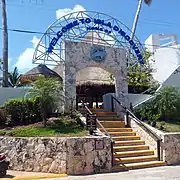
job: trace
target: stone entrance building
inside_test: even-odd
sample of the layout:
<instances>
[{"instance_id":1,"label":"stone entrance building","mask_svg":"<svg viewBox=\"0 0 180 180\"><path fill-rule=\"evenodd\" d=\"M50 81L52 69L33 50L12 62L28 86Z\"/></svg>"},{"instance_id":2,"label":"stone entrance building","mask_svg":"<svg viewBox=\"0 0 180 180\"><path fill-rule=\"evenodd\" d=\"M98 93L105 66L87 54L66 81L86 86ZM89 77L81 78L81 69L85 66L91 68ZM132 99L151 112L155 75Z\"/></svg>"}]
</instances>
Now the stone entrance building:
<instances>
[{"instance_id":1,"label":"stone entrance building","mask_svg":"<svg viewBox=\"0 0 180 180\"><path fill-rule=\"evenodd\" d=\"M116 95L117 97L120 101L125 103L125 99L124 98L123 93L128 93L127 73L126 52L124 49L120 48L114 48L105 46L97 45L93 45L89 43L81 42L74 42L66 41L65 44L66 51L65 58L66 56L65 63L65 70L64 83L66 100L65 103L65 110L69 109L72 105L75 109L76 103L76 75L78 71L88 67L99 67L105 70L114 75L115 79L115 87ZM97 48L97 50L102 48L106 54L106 55L103 60L99 61L93 60L92 53L92 48Z\"/></svg>"}]
</instances>

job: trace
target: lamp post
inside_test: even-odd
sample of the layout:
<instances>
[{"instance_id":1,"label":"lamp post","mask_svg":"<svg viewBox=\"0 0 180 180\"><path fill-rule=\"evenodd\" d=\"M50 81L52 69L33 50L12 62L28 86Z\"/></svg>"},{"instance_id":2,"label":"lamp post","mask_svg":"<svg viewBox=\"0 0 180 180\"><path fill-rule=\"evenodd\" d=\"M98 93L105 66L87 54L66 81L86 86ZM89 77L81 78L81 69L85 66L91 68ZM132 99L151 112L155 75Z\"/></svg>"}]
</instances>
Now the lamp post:
<instances>
[{"instance_id":1,"label":"lamp post","mask_svg":"<svg viewBox=\"0 0 180 180\"><path fill-rule=\"evenodd\" d=\"M133 40L134 38L135 33L137 26L137 24L138 22L141 9L143 0L139 0L138 6L134 20L134 21L132 29L131 39Z\"/></svg>"},{"instance_id":2,"label":"lamp post","mask_svg":"<svg viewBox=\"0 0 180 180\"><path fill-rule=\"evenodd\" d=\"M131 36L132 41L134 38L135 33L137 26L137 25L139 18L140 13L142 6L143 0L139 0L138 6L134 20L132 31ZM150 5L152 1L153 0L144 0L144 3L148 5Z\"/></svg>"}]
</instances>

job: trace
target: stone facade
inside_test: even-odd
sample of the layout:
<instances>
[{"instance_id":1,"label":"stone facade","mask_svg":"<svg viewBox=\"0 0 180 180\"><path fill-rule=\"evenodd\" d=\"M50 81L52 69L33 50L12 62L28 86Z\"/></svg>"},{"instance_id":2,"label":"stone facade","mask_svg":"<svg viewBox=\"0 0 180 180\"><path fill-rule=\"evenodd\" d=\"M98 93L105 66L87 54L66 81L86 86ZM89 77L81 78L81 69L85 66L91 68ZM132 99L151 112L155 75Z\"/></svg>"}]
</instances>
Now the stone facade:
<instances>
[{"instance_id":1,"label":"stone facade","mask_svg":"<svg viewBox=\"0 0 180 180\"><path fill-rule=\"evenodd\" d=\"M161 145L162 151L162 155L163 159L166 163L170 165L173 164L180 164L180 133L164 133L162 136L162 147Z\"/></svg>"},{"instance_id":2,"label":"stone facade","mask_svg":"<svg viewBox=\"0 0 180 180\"><path fill-rule=\"evenodd\" d=\"M75 42L66 41L65 44L66 53L65 54L65 88L66 102L65 107L66 111L68 111L70 107L75 107L76 105L76 73L80 70L89 67L99 67L107 71L115 76L116 81L115 85L116 89L116 96L121 102L125 102L126 101L124 95L123 97L123 93L128 93L127 72L126 56L126 52L123 48L118 48L104 47L107 53L107 55L104 61L100 62L96 62L91 59L90 56L91 49L92 45L91 43Z\"/></svg>"},{"instance_id":3,"label":"stone facade","mask_svg":"<svg viewBox=\"0 0 180 180\"><path fill-rule=\"evenodd\" d=\"M158 130L147 124L144 124L149 128L161 138L160 149L160 155L161 160L165 162L169 165L176 164L180 164L180 133L165 133L159 130ZM131 118L130 125L135 132L144 140L145 140L146 144L149 145L152 150L154 150L156 155L157 155L157 144L155 140L143 129L141 128L139 124L132 119Z\"/></svg>"},{"instance_id":4,"label":"stone facade","mask_svg":"<svg viewBox=\"0 0 180 180\"><path fill-rule=\"evenodd\" d=\"M76 139L76 141L73 140L75 139L69 139L67 142L67 173L70 174L87 174L101 172L109 172L111 169L112 161L111 148L111 142L110 138L108 138L104 137L104 138L97 138L92 140L91 138L82 138ZM95 150L95 144L96 140L101 140L103 139L104 145L104 149L102 150Z\"/></svg>"},{"instance_id":5,"label":"stone facade","mask_svg":"<svg viewBox=\"0 0 180 180\"><path fill-rule=\"evenodd\" d=\"M107 137L93 137L71 138L61 138L57 137L49 138L39 138L41 137L33 138L22 138L4 137L0 137L0 153L5 153L10 161L10 170L26 171L39 172L58 173L79 174L88 174L98 172L109 172L111 169L111 164L112 160L111 153L111 140ZM101 150L95 150L95 142L98 140L103 141L105 147Z\"/></svg>"},{"instance_id":6,"label":"stone facade","mask_svg":"<svg viewBox=\"0 0 180 180\"><path fill-rule=\"evenodd\" d=\"M157 144L156 140L145 131L137 122L132 119L131 119L130 123L130 127L132 128L134 132L136 132L137 135L141 137L142 141L143 139L147 145L150 146L150 149L154 150L155 155L157 155Z\"/></svg>"}]
</instances>

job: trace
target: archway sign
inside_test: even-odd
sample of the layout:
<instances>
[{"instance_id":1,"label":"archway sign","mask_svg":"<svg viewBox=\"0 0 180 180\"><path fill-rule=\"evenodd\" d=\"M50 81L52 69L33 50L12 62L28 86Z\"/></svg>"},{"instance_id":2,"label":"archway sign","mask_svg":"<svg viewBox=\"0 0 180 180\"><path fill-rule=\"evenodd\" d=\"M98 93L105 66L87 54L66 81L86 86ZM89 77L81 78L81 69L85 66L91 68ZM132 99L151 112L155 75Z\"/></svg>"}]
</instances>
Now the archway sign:
<instances>
[{"instance_id":1,"label":"archway sign","mask_svg":"<svg viewBox=\"0 0 180 180\"><path fill-rule=\"evenodd\" d=\"M127 53L127 57L129 66L139 63L144 64L142 55L144 51L143 47L139 41L136 37L132 40L129 35L131 34L131 30L121 22L117 19L103 13L88 11L81 11L79 12L74 12L66 15L60 18L53 23L46 31L42 37L35 50L33 58L33 63L38 63L36 64L44 63L48 65L55 65L65 61L65 48L64 41L66 40L78 42L83 41L91 32L91 37L86 38L86 42L88 41L96 44L97 38L102 42L104 46L107 46L117 48L121 48L125 49ZM96 36L96 38L93 37Z\"/></svg>"},{"instance_id":2,"label":"archway sign","mask_svg":"<svg viewBox=\"0 0 180 180\"><path fill-rule=\"evenodd\" d=\"M88 12L85 11L81 12L75 12L64 16L54 22L45 32L36 48L33 59L33 63L44 63L47 65L58 65L62 67L66 101L65 99L65 110L68 111L72 108L76 107L76 73L80 70L89 67L100 67L114 75L115 79L115 84L116 96L119 101L128 105L128 101L125 95L128 93L127 64L131 67L137 63L141 65L145 63L142 56L143 52L143 48L136 37L132 40L130 37L131 31L122 23L118 20L105 14L96 12Z\"/></svg>"}]
</instances>

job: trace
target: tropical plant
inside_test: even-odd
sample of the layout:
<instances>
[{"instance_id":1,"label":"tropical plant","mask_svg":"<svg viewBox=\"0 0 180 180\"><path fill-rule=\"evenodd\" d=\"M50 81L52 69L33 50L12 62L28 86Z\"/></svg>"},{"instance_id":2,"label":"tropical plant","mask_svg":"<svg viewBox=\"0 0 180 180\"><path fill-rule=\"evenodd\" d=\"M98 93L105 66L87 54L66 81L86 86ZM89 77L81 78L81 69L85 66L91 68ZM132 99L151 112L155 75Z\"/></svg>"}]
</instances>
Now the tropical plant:
<instances>
[{"instance_id":1,"label":"tropical plant","mask_svg":"<svg viewBox=\"0 0 180 180\"><path fill-rule=\"evenodd\" d=\"M174 87L164 87L156 96L155 101L157 108L158 106L158 111L161 116L164 120L169 120L171 118L179 116L179 112L178 111L180 107L180 90L178 88Z\"/></svg>"},{"instance_id":2,"label":"tropical plant","mask_svg":"<svg viewBox=\"0 0 180 180\"><path fill-rule=\"evenodd\" d=\"M34 83L32 87L33 88L29 90L28 95L26 95L26 97L30 96L31 97L39 97L41 110L40 108L40 110L42 115L44 127L46 127L47 117L48 113L51 113L58 108L58 104L63 101L62 88L62 82L55 80L57 79L49 78L45 78L44 76L40 76Z\"/></svg>"},{"instance_id":3,"label":"tropical plant","mask_svg":"<svg viewBox=\"0 0 180 180\"><path fill-rule=\"evenodd\" d=\"M177 120L180 116L180 111L179 113L180 105L180 92L179 88L173 87L163 87L160 91L155 94L155 97L150 100L135 108L136 115L140 118L151 120L162 120L167 121L176 119L174 120Z\"/></svg>"},{"instance_id":4,"label":"tropical plant","mask_svg":"<svg viewBox=\"0 0 180 180\"><path fill-rule=\"evenodd\" d=\"M153 83L154 85L154 80L152 75L153 69L151 65L150 65L152 60L153 61L152 57L152 53L147 50L146 50L144 54L143 55L144 65L140 65L139 63L134 66L133 65L129 67L128 72L128 79L129 85L136 86L145 86L150 87Z\"/></svg>"},{"instance_id":5,"label":"tropical plant","mask_svg":"<svg viewBox=\"0 0 180 180\"><path fill-rule=\"evenodd\" d=\"M13 71L14 72L10 72L8 78L9 76L9 85L12 87L18 87L22 86L21 82L20 81L21 74L19 74L18 69L16 66Z\"/></svg>"},{"instance_id":6,"label":"tropical plant","mask_svg":"<svg viewBox=\"0 0 180 180\"><path fill-rule=\"evenodd\" d=\"M40 102L39 97L35 97L37 98L27 99L11 99L4 104L4 108L7 114L8 119L7 117L6 124L8 126L26 125L33 123L42 121L42 118L40 110Z\"/></svg>"},{"instance_id":7,"label":"tropical plant","mask_svg":"<svg viewBox=\"0 0 180 180\"><path fill-rule=\"evenodd\" d=\"M5 0L1 0L2 14L2 22L3 38L3 85L4 87L8 87L8 35L7 22L6 7L6 2Z\"/></svg>"}]
</instances>

